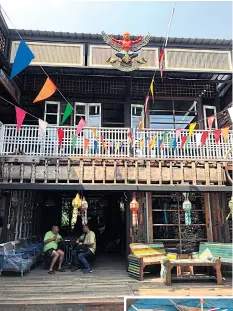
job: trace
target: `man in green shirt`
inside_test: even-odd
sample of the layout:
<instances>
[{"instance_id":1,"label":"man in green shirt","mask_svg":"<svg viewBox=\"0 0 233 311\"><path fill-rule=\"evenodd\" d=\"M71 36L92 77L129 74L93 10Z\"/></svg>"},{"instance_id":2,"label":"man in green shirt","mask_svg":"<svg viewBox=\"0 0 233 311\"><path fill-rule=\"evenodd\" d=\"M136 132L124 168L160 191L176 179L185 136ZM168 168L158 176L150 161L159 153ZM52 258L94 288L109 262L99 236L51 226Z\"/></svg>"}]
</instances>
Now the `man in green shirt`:
<instances>
[{"instance_id":1,"label":"man in green shirt","mask_svg":"<svg viewBox=\"0 0 233 311\"><path fill-rule=\"evenodd\" d=\"M95 255L96 245L96 240L95 233L92 231L90 229L88 225L84 225L83 228L83 235L75 242L79 245L83 245L87 246L87 249L83 252L79 253L77 256L78 262L82 264L83 270L82 268L83 273L91 273L93 272L91 268L90 263L87 261L89 260Z\"/></svg>"},{"instance_id":2,"label":"man in green shirt","mask_svg":"<svg viewBox=\"0 0 233 311\"><path fill-rule=\"evenodd\" d=\"M61 268L64 257L64 253L62 250L58 249L58 244L61 240L62 238L60 234L59 236L59 227L55 225L52 228L52 230L47 232L45 235L44 240L44 253L47 255L52 257L52 260L50 265L49 274L53 274L55 273L53 268L59 257L59 263L58 270L56 271L62 272L66 271L65 270Z\"/></svg>"}]
</instances>

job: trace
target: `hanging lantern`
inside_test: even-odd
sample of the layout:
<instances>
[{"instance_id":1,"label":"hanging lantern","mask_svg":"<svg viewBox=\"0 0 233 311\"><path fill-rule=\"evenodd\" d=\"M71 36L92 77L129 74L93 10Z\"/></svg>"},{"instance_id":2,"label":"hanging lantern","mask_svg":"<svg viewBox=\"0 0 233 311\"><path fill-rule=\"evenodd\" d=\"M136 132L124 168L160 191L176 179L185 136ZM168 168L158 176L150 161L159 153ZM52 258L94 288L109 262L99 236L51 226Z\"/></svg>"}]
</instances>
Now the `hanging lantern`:
<instances>
[{"instance_id":1,"label":"hanging lantern","mask_svg":"<svg viewBox=\"0 0 233 311\"><path fill-rule=\"evenodd\" d=\"M82 203L81 199L80 198L79 194L77 194L75 198L74 198L72 202L73 210L71 224L72 229L74 229L77 219L78 213L78 209L81 207Z\"/></svg>"},{"instance_id":2,"label":"hanging lantern","mask_svg":"<svg viewBox=\"0 0 233 311\"><path fill-rule=\"evenodd\" d=\"M123 214L125 211L125 206L124 201L122 198L120 201L120 210Z\"/></svg>"},{"instance_id":3,"label":"hanging lantern","mask_svg":"<svg viewBox=\"0 0 233 311\"><path fill-rule=\"evenodd\" d=\"M182 206L185 213L185 225L191 225L191 210L192 206L190 201L187 199L183 202Z\"/></svg>"},{"instance_id":4,"label":"hanging lantern","mask_svg":"<svg viewBox=\"0 0 233 311\"><path fill-rule=\"evenodd\" d=\"M132 212L132 222L133 226L137 226L138 223L137 212L139 208L139 203L137 202L135 193L134 192L132 200L130 204L130 209Z\"/></svg>"},{"instance_id":5,"label":"hanging lantern","mask_svg":"<svg viewBox=\"0 0 233 311\"><path fill-rule=\"evenodd\" d=\"M231 198L229 202L228 201L228 206L230 210L230 211L227 217L226 218L227 221L232 214L233 210L233 196L231 196Z\"/></svg>"},{"instance_id":6,"label":"hanging lantern","mask_svg":"<svg viewBox=\"0 0 233 311\"><path fill-rule=\"evenodd\" d=\"M86 197L83 197L81 205L82 211L82 225L86 225L88 222L87 218L87 214L88 204L85 198Z\"/></svg>"}]
</instances>

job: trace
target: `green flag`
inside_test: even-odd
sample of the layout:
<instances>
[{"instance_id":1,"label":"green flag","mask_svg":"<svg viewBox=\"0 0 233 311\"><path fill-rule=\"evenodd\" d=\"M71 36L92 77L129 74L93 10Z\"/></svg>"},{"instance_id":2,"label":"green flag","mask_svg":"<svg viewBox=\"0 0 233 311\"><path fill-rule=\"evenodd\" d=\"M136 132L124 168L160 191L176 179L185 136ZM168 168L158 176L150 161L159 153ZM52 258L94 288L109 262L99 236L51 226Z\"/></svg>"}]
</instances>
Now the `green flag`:
<instances>
[{"instance_id":1,"label":"green flag","mask_svg":"<svg viewBox=\"0 0 233 311\"><path fill-rule=\"evenodd\" d=\"M73 106L72 108L71 104L68 103L66 106L65 110L61 123L62 126L63 124L66 120L71 114L73 110Z\"/></svg>"},{"instance_id":2,"label":"green flag","mask_svg":"<svg viewBox=\"0 0 233 311\"><path fill-rule=\"evenodd\" d=\"M191 135L190 137L189 135L186 141L184 146L185 148L188 147L188 143L189 143L191 139Z\"/></svg>"},{"instance_id":3,"label":"green flag","mask_svg":"<svg viewBox=\"0 0 233 311\"><path fill-rule=\"evenodd\" d=\"M168 132L164 132L163 131L162 136L164 143L168 142L167 141L167 138Z\"/></svg>"},{"instance_id":4,"label":"green flag","mask_svg":"<svg viewBox=\"0 0 233 311\"><path fill-rule=\"evenodd\" d=\"M76 137L73 133L72 140L72 152L73 154L76 147L77 137L77 135Z\"/></svg>"},{"instance_id":5,"label":"green flag","mask_svg":"<svg viewBox=\"0 0 233 311\"><path fill-rule=\"evenodd\" d=\"M171 151L173 149L174 145L174 141L175 139L174 138L170 138L169 145L169 150Z\"/></svg>"}]
</instances>

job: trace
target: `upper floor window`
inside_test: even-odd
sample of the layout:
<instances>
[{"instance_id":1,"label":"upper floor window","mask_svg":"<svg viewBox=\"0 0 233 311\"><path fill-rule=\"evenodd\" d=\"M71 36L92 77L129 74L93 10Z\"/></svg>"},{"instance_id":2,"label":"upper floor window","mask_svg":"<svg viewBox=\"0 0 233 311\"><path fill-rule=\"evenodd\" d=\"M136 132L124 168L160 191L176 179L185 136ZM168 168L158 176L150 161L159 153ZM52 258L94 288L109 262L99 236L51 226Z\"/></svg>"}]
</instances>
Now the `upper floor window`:
<instances>
[{"instance_id":1,"label":"upper floor window","mask_svg":"<svg viewBox=\"0 0 233 311\"><path fill-rule=\"evenodd\" d=\"M143 125L144 128L144 116L142 117L143 105L132 104L131 107L131 126L132 128L136 128L138 127L140 118L142 118Z\"/></svg>"}]
</instances>

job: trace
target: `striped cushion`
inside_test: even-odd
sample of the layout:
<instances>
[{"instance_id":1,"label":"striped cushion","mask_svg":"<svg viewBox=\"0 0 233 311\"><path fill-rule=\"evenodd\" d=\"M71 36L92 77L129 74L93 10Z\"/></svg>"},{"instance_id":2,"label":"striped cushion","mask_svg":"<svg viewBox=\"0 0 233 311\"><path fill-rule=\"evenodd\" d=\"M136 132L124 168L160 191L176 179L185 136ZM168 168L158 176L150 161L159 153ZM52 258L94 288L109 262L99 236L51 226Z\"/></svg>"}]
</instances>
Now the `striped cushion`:
<instances>
[{"instance_id":1,"label":"striped cushion","mask_svg":"<svg viewBox=\"0 0 233 311\"><path fill-rule=\"evenodd\" d=\"M166 254L165 249L163 243L152 244L136 243L131 243L130 246L131 253L137 257L145 257L143 256L158 257L165 256Z\"/></svg>"},{"instance_id":2,"label":"striped cushion","mask_svg":"<svg viewBox=\"0 0 233 311\"><path fill-rule=\"evenodd\" d=\"M222 262L223 263L232 263L232 245L231 243L227 243L209 242L202 242L201 244L200 242L199 253L199 258L203 258L210 257L219 258Z\"/></svg>"}]
</instances>

